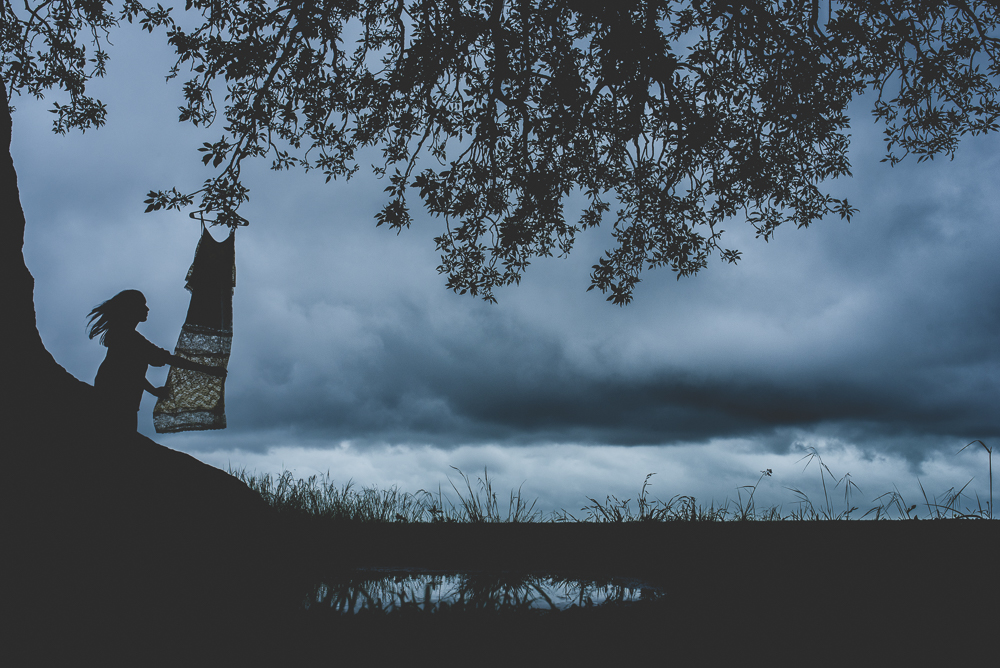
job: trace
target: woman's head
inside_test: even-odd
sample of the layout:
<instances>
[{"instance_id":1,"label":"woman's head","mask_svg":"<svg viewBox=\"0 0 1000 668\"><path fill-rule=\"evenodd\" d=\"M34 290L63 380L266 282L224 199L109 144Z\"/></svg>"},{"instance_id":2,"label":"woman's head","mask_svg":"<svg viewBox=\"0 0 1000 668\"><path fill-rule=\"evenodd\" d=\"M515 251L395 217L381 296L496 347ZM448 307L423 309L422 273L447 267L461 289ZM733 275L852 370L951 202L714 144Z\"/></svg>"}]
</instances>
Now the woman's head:
<instances>
[{"instance_id":1,"label":"woman's head","mask_svg":"<svg viewBox=\"0 0 1000 668\"><path fill-rule=\"evenodd\" d=\"M105 345L105 336L109 330L124 327L134 328L138 323L146 320L148 309L144 295L139 290L125 290L94 308L88 316L89 338L100 336L100 344Z\"/></svg>"}]
</instances>

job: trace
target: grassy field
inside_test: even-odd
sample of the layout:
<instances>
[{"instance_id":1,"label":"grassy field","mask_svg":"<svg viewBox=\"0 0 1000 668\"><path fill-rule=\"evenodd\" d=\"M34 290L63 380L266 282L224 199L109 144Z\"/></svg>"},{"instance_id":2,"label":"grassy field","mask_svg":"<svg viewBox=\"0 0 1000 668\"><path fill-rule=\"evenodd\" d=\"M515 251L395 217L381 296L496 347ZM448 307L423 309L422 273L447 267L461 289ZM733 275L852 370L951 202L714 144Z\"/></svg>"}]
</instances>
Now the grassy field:
<instances>
[{"instance_id":1,"label":"grassy field","mask_svg":"<svg viewBox=\"0 0 1000 668\"><path fill-rule=\"evenodd\" d=\"M803 494L794 511L756 505L755 491L769 470L740 490L735 503L700 505L693 497L650 498L648 475L634 499L590 498L580 512L540 513L517 489L500 496L486 471L475 481L459 470L462 482L447 493L338 486L326 475L297 480L288 472L272 477L233 472L263 496L296 537L287 547L300 558L304 605L289 617L288 635L312 658L328 659L322 648L335 647L345 660L360 660L372 666L425 654L444 664L507 665L511 662L556 665L598 665L642 660L658 652L665 665L714 665L766 655L765 665L879 664L956 662L990 648L997 629L1000 588L992 563L1000 543L1000 527L992 519L991 449L977 441L989 460L990 497L967 496L968 485L913 502L894 490L877 497L870 509L854 507L850 478L836 479L813 451L823 479L824 499L815 503ZM468 585L488 594L430 607L413 598L390 608L374 603L353 614L341 614L362 590L345 585L367 577L369 587L380 587L371 569L435 571L468 575ZM584 605L560 611L530 609L516 592L529 590L542 579L602 583L631 578L657 587L656 599L592 607ZM514 591L506 606L501 593Z\"/></svg>"}]
</instances>

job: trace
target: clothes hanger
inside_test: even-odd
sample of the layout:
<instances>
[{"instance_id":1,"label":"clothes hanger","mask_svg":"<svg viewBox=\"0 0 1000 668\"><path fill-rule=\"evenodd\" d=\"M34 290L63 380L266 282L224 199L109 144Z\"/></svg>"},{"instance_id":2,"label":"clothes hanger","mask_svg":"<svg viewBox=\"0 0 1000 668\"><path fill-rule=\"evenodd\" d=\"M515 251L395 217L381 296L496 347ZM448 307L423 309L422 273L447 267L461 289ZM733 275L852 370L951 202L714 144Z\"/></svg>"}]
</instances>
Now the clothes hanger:
<instances>
[{"instance_id":1,"label":"clothes hanger","mask_svg":"<svg viewBox=\"0 0 1000 668\"><path fill-rule=\"evenodd\" d=\"M200 221L204 230L206 222L210 224L221 224L216 220L206 219L204 218L205 210L197 210L189 213L189 218ZM249 225L249 221L234 213L231 215L235 218L235 222L231 223L225 223L226 225L231 227L235 232L235 227L244 227Z\"/></svg>"}]
</instances>

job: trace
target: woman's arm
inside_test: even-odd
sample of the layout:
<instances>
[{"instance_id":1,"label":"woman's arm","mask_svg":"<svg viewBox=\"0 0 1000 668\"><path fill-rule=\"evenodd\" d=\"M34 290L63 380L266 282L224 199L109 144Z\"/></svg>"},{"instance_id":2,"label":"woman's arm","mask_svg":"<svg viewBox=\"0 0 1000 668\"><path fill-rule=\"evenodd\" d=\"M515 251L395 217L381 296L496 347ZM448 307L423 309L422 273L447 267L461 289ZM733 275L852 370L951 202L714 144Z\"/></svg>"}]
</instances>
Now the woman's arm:
<instances>
[{"instance_id":1,"label":"woman's arm","mask_svg":"<svg viewBox=\"0 0 1000 668\"><path fill-rule=\"evenodd\" d=\"M171 366L175 366L179 368L205 373L216 377L225 378L227 375L227 370L222 367L217 367L209 366L196 362L171 354L168 362Z\"/></svg>"},{"instance_id":2,"label":"woman's arm","mask_svg":"<svg viewBox=\"0 0 1000 668\"><path fill-rule=\"evenodd\" d=\"M163 398L164 394L165 387L157 388L152 385L148 380L144 378L143 380L144 386L144 390L148 392L154 396L158 398Z\"/></svg>"}]
</instances>

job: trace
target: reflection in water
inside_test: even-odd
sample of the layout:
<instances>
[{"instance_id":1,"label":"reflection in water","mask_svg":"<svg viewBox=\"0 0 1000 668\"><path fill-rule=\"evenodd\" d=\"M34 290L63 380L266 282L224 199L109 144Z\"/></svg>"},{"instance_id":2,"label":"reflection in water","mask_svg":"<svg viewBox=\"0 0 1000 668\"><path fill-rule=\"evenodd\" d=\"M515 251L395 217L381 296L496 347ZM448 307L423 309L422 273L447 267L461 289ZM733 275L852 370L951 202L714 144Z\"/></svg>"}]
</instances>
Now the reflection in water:
<instances>
[{"instance_id":1,"label":"reflection in water","mask_svg":"<svg viewBox=\"0 0 1000 668\"><path fill-rule=\"evenodd\" d=\"M426 610L444 606L475 610L565 609L575 606L586 607L612 602L617 603L656 600L663 594L662 590L645 583L627 579L613 578L601 581L514 573L452 573L416 570L365 569L319 584L305 601L306 609L350 613L367 609L386 611L407 608Z\"/></svg>"}]
</instances>

